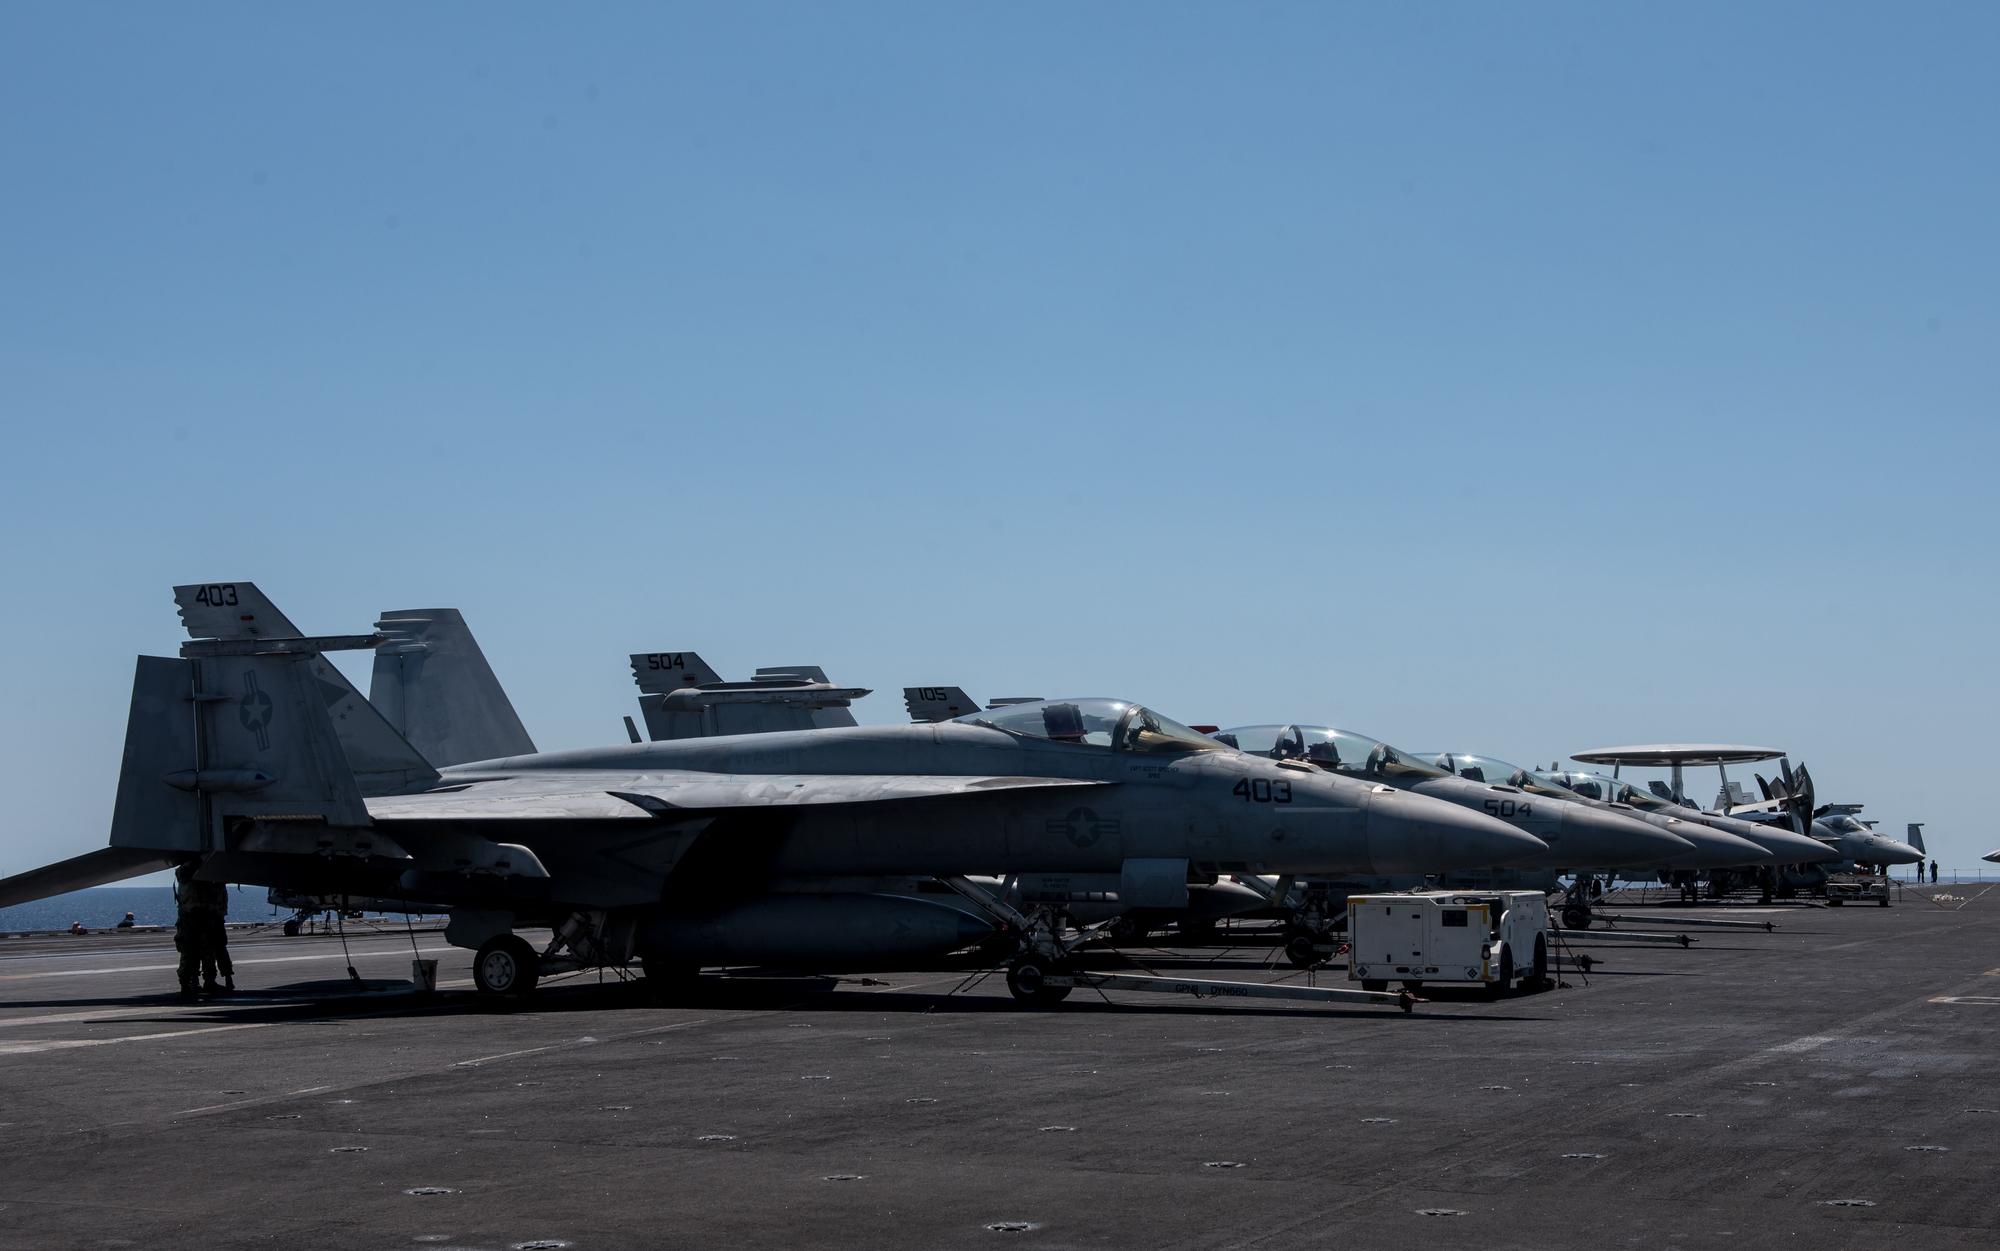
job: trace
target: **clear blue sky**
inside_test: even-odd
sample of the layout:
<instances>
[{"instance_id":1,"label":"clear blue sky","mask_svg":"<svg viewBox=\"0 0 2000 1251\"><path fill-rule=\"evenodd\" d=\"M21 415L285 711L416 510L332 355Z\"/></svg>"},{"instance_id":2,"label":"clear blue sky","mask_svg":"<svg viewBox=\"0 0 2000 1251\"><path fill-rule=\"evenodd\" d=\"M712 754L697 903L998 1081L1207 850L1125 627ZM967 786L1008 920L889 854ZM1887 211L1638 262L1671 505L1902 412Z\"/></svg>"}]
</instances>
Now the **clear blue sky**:
<instances>
[{"instance_id":1,"label":"clear blue sky","mask_svg":"<svg viewBox=\"0 0 2000 1251\"><path fill-rule=\"evenodd\" d=\"M4 525L0 751L15 780L0 839L7 872L103 844L134 654L178 646L171 582L254 578L309 630L363 630L381 608L462 607L543 746L614 741L631 702L625 652L693 647L733 677L758 664L811 661L880 692L857 711L895 721L904 683L959 682L977 694L1119 693L1191 721L1327 720L1400 743L1546 760L1592 744L1683 738L1770 742L1812 762L1825 798L1862 801L1891 828L1923 819L1948 865L2000 846L1985 787L1995 732L1995 435L2000 11L1989 5L702 5L16 5L0 7L0 525Z\"/></svg>"}]
</instances>

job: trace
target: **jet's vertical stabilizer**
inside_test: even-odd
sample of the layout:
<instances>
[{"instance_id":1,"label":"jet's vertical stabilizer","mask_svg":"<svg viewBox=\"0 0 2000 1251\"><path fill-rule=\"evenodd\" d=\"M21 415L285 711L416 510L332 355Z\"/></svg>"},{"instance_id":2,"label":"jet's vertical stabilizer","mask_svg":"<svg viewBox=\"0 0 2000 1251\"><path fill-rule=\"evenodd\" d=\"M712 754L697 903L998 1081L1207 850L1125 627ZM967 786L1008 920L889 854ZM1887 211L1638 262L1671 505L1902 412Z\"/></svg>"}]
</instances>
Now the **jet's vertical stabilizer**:
<instances>
[{"instance_id":1,"label":"jet's vertical stabilizer","mask_svg":"<svg viewBox=\"0 0 2000 1251\"><path fill-rule=\"evenodd\" d=\"M630 661L635 680L642 694L664 694L675 690L721 683L721 676L697 654L690 651L665 651L630 655Z\"/></svg>"},{"instance_id":2,"label":"jet's vertical stabilizer","mask_svg":"<svg viewBox=\"0 0 2000 1251\"><path fill-rule=\"evenodd\" d=\"M403 737L434 766L443 767L474 761L535 753L536 748L463 619L456 609L386 611L375 626L385 639L377 648L368 699Z\"/></svg>"},{"instance_id":3,"label":"jet's vertical stabilizer","mask_svg":"<svg viewBox=\"0 0 2000 1251\"><path fill-rule=\"evenodd\" d=\"M721 676L697 654L690 651L660 651L651 653L630 654L629 659L635 681L641 693L639 703L649 739L653 741L698 737L708 733L699 710L669 710L661 697L673 691L720 683Z\"/></svg>"},{"instance_id":4,"label":"jet's vertical stabilizer","mask_svg":"<svg viewBox=\"0 0 2000 1251\"><path fill-rule=\"evenodd\" d=\"M329 719L308 652L282 654L202 654L180 659L141 657L138 661L110 839L111 845L188 856L234 848L250 828L263 823L301 832L369 826L369 817Z\"/></svg>"},{"instance_id":5,"label":"jet's vertical stabilizer","mask_svg":"<svg viewBox=\"0 0 2000 1251\"><path fill-rule=\"evenodd\" d=\"M1921 833L1924 823L1908 823L1906 843L1920 853L1928 855Z\"/></svg>"},{"instance_id":6,"label":"jet's vertical stabilizer","mask_svg":"<svg viewBox=\"0 0 2000 1251\"><path fill-rule=\"evenodd\" d=\"M945 721L980 710L980 705L958 686L943 687L918 687L904 688L904 696L907 710L913 722L922 723Z\"/></svg>"},{"instance_id":7,"label":"jet's vertical stabilizer","mask_svg":"<svg viewBox=\"0 0 2000 1251\"><path fill-rule=\"evenodd\" d=\"M352 684L336 666L317 653L310 653L308 663L348 763L364 796L392 794L438 780L438 773ZM252 582L223 582L174 587L175 598L191 638L233 640L283 640L300 638L300 632Z\"/></svg>"},{"instance_id":8,"label":"jet's vertical stabilizer","mask_svg":"<svg viewBox=\"0 0 2000 1251\"><path fill-rule=\"evenodd\" d=\"M173 587L180 615L191 638L259 638L278 639L297 638L301 633L252 582L213 582Z\"/></svg>"}]
</instances>

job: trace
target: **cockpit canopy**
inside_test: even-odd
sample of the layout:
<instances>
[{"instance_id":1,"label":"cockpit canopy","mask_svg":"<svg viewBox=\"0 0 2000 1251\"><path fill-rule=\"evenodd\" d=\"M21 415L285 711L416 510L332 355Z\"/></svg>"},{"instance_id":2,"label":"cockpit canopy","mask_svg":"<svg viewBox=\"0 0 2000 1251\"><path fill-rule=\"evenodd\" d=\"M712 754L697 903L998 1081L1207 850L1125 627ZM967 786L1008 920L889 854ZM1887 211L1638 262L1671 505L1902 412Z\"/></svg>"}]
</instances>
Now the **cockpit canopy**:
<instances>
[{"instance_id":1,"label":"cockpit canopy","mask_svg":"<svg viewBox=\"0 0 2000 1251\"><path fill-rule=\"evenodd\" d=\"M1560 783L1495 758L1464 753L1421 753L1422 757L1447 772L1466 779L1489 784L1514 786L1530 793L1557 799L1575 799L1579 794Z\"/></svg>"},{"instance_id":2,"label":"cockpit canopy","mask_svg":"<svg viewBox=\"0 0 2000 1251\"><path fill-rule=\"evenodd\" d=\"M1867 835L1876 833L1869 826L1853 815L1844 813L1834 813L1820 819L1832 829L1838 832Z\"/></svg>"},{"instance_id":3,"label":"cockpit canopy","mask_svg":"<svg viewBox=\"0 0 2000 1251\"><path fill-rule=\"evenodd\" d=\"M1372 738L1324 726L1270 724L1240 727L1218 733L1217 738L1250 754L1306 761L1333 772L1409 781L1445 776L1444 771L1409 753L1405 753Z\"/></svg>"},{"instance_id":4,"label":"cockpit canopy","mask_svg":"<svg viewBox=\"0 0 2000 1251\"><path fill-rule=\"evenodd\" d=\"M1532 772L1531 777L1564 787L1574 794L1589 799L1625 804L1644 811L1657 811L1673 806L1668 800L1625 781L1590 772Z\"/></svg>"},{"instance_id":5,"label":"cockpit canopy","mask_svg":"<svg viewBox=\"0 0 2000 1251\"><path fill-rule=\"evenodd\" d=\"M1225 745L1138 704L1110 699L1045 700L1005 706L958 717L959 722L996 729L1025 738L1151 754L1170 754L1223 749Z\"/></svg>"}]
</instances>

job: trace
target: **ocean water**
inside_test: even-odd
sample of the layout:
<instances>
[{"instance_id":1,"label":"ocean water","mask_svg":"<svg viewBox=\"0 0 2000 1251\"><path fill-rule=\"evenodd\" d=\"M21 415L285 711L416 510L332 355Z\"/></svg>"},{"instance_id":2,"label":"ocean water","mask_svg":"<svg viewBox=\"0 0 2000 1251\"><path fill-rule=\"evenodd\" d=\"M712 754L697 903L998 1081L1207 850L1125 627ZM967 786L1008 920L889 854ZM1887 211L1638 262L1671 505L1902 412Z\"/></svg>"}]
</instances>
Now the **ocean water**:
<instances>
[{"instance_id":1,"label":"ocean water","mask_svg":"<svg viewBox=\"0 0 2000 1251\"><path fill-rule=\"evenodd\" d=\"M0 933L65 929L74 921L81 921L87 929L100 929L113 927L129 909L139 925L173 925L177 911L171 886L130 887L108 886L79 891L0 910ZM229 890L229 916L231 920L258 920L277 915L267 902L264 889L236 887Z\"/></svg>"},{"instance_id":2,"label":"ocean water","mask_svg":"<svg viewBox=\"0 0 2000 1251\"><path fill-rule=\"evenodd\" d=\"M128 910L135 914L135 924L172 926L177 912L172 886L110 886L87 889L0 910L0 935L32 931L64 930L78 920L89 930L113 928ZM233 922L281 921L292 916L291 910L275 908L268 902L266 888L258 886L231 886L228 891L228 919Z\"/></svg>"}]
</instances>

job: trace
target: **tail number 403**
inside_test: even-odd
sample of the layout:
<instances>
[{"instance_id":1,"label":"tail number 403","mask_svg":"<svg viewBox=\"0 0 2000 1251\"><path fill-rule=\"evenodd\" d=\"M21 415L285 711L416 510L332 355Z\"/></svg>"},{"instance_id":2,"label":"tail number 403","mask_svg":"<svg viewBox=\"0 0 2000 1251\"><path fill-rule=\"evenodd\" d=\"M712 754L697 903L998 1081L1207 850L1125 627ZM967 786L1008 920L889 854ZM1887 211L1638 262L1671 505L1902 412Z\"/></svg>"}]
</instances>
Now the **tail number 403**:
<instances>
[{"instance_id":1,"label":"tail number 403","mask_svg":"<svg viewBox=\"0 0 2000 1251\"><path fill-rule=\"evenodd\" d=\"M1247 779L1238 780L1231 793L1247 802L1288 804L1292 802L1293 794L1292 785L1289 780Z\"/></svg>"}]
</instances>

